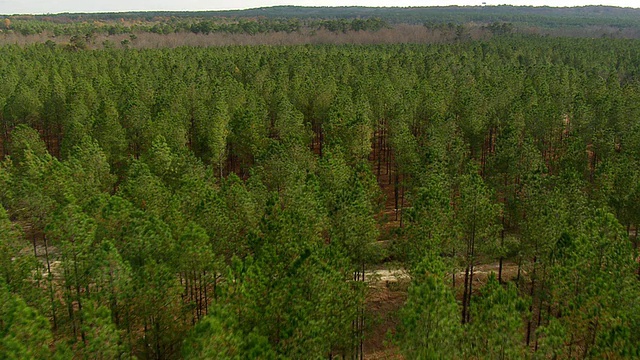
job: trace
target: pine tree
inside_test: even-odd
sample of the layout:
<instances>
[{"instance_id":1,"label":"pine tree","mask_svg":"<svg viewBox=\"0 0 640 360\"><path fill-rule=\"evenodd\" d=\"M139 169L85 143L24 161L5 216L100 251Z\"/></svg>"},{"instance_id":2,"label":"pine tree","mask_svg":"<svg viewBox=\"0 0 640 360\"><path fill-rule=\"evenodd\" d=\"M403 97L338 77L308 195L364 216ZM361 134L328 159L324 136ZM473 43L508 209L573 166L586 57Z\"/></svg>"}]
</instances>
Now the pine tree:
<instances>
[{"instance_id":1,"label":"pine tree","mask_svg":"<svg viewBox=\"0 0 640 360\"><path fill-rule=\"evenodd\" d=\"M526 308L526 302L520 298L513 283L509 283L506 289L499 284L495 274L491 274L487 282L481 290L481 294L471 306L471 324L467 325L467 332L465 338L468 344L465 350L471 356L477 356L481 358L502 359L521 359L525 354L525 350L523 338L521 331L523 327L523 314Z\"/></svg>"},{"instance_id":2,"label":"pine tree","mask_svg":"<svg viewBox=\"0 0 640 360\"><path fill-rule=\"evenodd\" d=\"M424 257L422 262L416 266L412 272L413 278L409 291L408 298L401 311L400 316L401 323L398 334L400 347L406 358L419 359L457 358L461 355L462 328L459 319L459 310L451 290L444 282L444 266L438 256L432 255Z\"/></svg>"},{"instance_id":3,"label":"pine tree","mask_svg":"<svg viewBox=\"0 0 640 360\"><path fill-rule=\"evenodd\" d=\"M27 305L20 297L11 293L3 279L0 279L0 357L7 359L23 359L27 358L36 359L47 359L52 355L48 347L52 341L52 334L47 320L35 310Z\"/></svg>"}]
</instances>

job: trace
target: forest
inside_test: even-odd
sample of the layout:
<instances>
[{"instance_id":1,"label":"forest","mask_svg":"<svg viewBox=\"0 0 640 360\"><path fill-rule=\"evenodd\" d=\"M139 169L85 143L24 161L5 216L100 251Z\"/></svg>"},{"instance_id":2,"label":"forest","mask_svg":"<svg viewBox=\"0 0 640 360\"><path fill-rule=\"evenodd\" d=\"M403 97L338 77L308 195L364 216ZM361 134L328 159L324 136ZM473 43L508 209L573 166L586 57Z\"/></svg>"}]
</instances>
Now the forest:
<instances>
[{"instance_id":1,"label":"forest","mask_svg":"<svg viewBox=\"0 0 640 360\"><path fill-rule=\"evenodd\" d=\"M499 31L487 38L460 37L435 44L234 46L140 49L127 47L79 48L43 43L0 46L0 359L637 359L640 355L640 55L640 41L632 39L550 37Z\"/></svg>"}]
</instances>

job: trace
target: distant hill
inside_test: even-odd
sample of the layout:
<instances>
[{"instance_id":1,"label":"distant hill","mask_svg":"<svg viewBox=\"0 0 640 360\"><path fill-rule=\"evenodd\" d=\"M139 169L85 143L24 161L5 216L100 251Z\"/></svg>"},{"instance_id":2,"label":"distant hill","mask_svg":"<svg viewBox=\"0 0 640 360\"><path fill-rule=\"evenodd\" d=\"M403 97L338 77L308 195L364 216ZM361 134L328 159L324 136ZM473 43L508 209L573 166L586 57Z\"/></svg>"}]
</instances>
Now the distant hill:
<instances>
[{"instance_id":1,"label":"distant hill","mask_svg":"<svg viewBox=\"0 0 640 360\"><path fill-rule=\"evenodd\" d=\"M104 13L69 13L38 15L20 15L0 16L0 41L5 43L50 41L65 44L73 43L77 48L115 42L124 46L148 44L150 37L135 41L141 35L159 36L172 35L177 38L173 43L196 44L201 40L193 39L194 43L185 40L185 34L206 35L219 34L222 38L234 35L246 35L254 38L220 40L225 44L270 44L331 43L395 43L404 42L417 43L486 38L490 36L516 34L568 37L640 38L640 9L605 6L591 6L567 8L543 7L521 7L503 5L497 6L399 7L314 7L282 6L226 11L174 12L159 11ZM166 39L154 40L155 46L166 46ZM29 39L16 40L21 36L37 36ZM201 44L218 44L218 40ZM384 33L371 35L379 30ZM260 40L254 37L262 34Z\"/></svg>"},{"instance_id":2,"label":"distant hill","mask_svg":"<svg viewBox=\"0 0 640 360\"><path fill-rule=\"evenodd\" d=\"M92 13L70 13L50 15L37 15L32 18L50 21L88 20L139 19L151 20L160 17L187 18L266 18L329 19L380 18L391 24L406 23L411 24L488 22L507 22L548 27L594 25L607 25L619 27L640 27L640 9L605 6L590 6L565 8L547 7L529 7L501 5L499 6L458 6L436 7L313 7L283 6L267 7L243 10L184 12L168 12L164 11L152 12Z\"/></svg>"}]
</instances>

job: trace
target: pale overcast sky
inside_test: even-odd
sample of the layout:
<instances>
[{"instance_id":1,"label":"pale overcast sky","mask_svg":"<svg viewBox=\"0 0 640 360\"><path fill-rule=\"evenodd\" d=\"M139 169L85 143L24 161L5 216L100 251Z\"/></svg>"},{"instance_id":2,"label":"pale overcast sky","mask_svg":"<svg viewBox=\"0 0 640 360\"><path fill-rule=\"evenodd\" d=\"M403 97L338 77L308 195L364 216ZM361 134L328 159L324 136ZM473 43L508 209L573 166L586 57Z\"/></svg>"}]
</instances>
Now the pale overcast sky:
<instances>
[{"instance_id":1,"label":"pale overcast sky","mask_svg":"<svg viewBox=\"0 0 640 360\"><path fill-rule=\"evenodd\" d=\"M490 5L508 4L512 5L557 6L610 5L624 7L640 7L640 0L501 0L401 0L397 1L371 0L238 0L234 1L214 0L165 0L155 1L133 0L60 0L56 1L46 0L0 0L0 14L30 13L35 14L69 12L106 12L144 10L182 10L186 11L209 10L241 9L280 5L321 6L434 6L457 5L481 5L483 1Z\"/></svg>"}]
</instances>

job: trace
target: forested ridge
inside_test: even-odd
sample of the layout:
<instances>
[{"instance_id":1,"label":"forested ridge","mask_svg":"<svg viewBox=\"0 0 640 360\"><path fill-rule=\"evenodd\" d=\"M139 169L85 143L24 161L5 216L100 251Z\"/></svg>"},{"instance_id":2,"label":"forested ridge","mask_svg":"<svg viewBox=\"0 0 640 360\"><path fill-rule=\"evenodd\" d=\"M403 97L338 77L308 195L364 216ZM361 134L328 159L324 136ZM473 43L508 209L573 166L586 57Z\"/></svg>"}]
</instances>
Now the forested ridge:
<instances>
[{"instance_id":1,"label":"forested ridge","mask_svg":"<svg viewBox=\"0 0 640 360\"><path fill-rule=\"evenodd\" d=\"M638 256L640 211L640 44L637 40L554 38L513 35L432 45L374 45L234 46L210 48L76 50L45 44L0 47L0 358L191 359L353 359L371 356L367 341L382 320L370 305L373 287L404 286L376 281L374 270L383 267L405 268L410 278L402 308L392 314L386 347L405 359L632 359L640 356L640 289ZM496 274L480 276L479 267L495 263Z\"/></svg>"},{"instance_id":2,"label":"forested ridge","mask_svg":"<svg viewBox=\"0 0 640 360\"><path fill-rule=\"evenodd\" d=\"M395 7L317 7L279 6L240 10L212 11L165 11L143 12L31 14L12 14L0 15L0 45L53 42L79 48L107 48L121 45L125 47L175 47L175 42L179 45L254 45L258 44L297 45L302 43L325 44L341 44L347 39L347 43L366 44L445 42L449 40L471 37L475 40L512 33L570 37L587 37L640 38L640 9L605 6L561 7L495 6ZM263 35L257 39L248 39L238 35ZM383 30L378 36L364 36L363 33L377 33ZM219 44L220 38L228 40Z\"/></svg>"}]
</instances>

